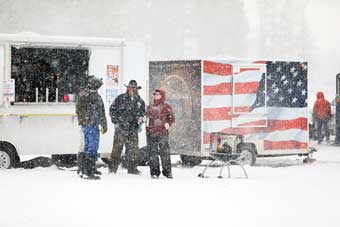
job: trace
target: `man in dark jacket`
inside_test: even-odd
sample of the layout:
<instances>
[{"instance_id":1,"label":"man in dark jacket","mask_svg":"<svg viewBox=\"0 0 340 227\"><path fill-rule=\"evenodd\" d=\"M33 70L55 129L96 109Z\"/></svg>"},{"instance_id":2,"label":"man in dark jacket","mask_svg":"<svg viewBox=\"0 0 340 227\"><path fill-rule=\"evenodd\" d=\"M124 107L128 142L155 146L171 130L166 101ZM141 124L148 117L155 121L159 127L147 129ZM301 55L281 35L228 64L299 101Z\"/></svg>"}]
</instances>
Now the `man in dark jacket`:
<instances>
[{"instance_id":1,"label":"man in dark jacket","mask_svg":"<svg viewBox=\"0 0 340 227\"><path fill-rule=\"evenodd\" d=\"M101 174L95 167L95 163L98 157L99 140L100 136L99 125L103 134L107 132L107 122L106 120L104 104L101 97L98 93L98 90L103 84L102 80L90 75L88 84L86 88L80 92L77 98L76 108L76 112L78 117L78 122L81 127L83 135L84 141L84 150L79 154L78 163L79 168L78 173L83 177L91 179L99 179L101 178L95 174Z\"/></svg>"},{"instance_id":2,"label":"man in dark jacket","mask_svg":"<svg viewBox=\"0 0 340 227\"><path fill-rule=\"evenodd\" d=\"M136 84L138 83L134 80L131 80L127 86L125 85L127 89L126 93L121 94L115 99L110 108L110 115L112 122L115 126L114 139L111 157L111 165L108 170L111 172L116 173L118 167L121 162L121 155L123 147L125 144L128 169L128 174L140 174L140 172L137 168L138 152L138 132L143 122L143 118L145 115L145 104L141 97L138 94L138 90L142 88Z\"/></svg>"},{"instance_id":3,"label":"man in dark jacket","mask_svg":"<svg viewBox=\"0 0 340 227\"><path fill-rule=\"evenodd\" d=\"M162 167L162 174L168 178L172 178L171 161L170 155L169 138L169 131L170 126L174 123L175 119L171 106L165 103L165 92L157 88L154 93L154 98L153 103L148 106L147 111L147 125L146 129L147 133L147 140L148 148L150 152L150 161L149 159L150 173L152 178L158 178L160 174L160 170L159 157L160 155Z\"/></svg>"},{"instance_id":4,"label":"man in dark jacket","mask_svg":"<svg viewBox=\"0 0 340 227\"><path fill-rule=\"evenodd\" d=\"M317 124L318 138L318 143L321 143L323 139L322 128L323 127L324 127L326 139L328 143L329 142L330 136L329 128L328 126L328 122L331 116L331 108L330 104L324 97L324 96L323 92L318 92L317 95L317 99L314 105L313 110L313 116L315 119Z\"/></svg>"}]
</instances>

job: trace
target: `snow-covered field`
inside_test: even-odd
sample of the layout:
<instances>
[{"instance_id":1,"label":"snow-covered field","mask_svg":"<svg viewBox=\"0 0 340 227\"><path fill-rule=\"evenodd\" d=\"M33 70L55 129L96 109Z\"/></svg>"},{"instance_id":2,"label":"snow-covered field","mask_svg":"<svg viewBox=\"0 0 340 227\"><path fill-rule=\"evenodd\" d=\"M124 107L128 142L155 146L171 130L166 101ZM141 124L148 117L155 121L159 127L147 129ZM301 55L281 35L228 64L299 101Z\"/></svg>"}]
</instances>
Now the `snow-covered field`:
<instances>
[{"instance_id":1,"label":"snow-covered field","mask_svg":"<svg viewBox=\"0 0 340 227\"><path fill-rule=\"evenodd\" d=\"M205 167L203 165L193 168L184 168L176 165L173 169L174 179L170 180L163 178L158 180L150 179L147 167L140 167L143 173L141 176L126 175L126 170L122 169L115 175L109 175L106 168L102 168L103 174L101 181L91 181L80 179L74 171L62 171L53 166L49 168L21 169L0 170L0 227L81 226L217 226L340 226L340 147L321 145L316 147L320 150L313 156L318 160L311 164L302 164L302 159L295 156L279 158L259 159L256 167L247 167L249 179L240 179L241 173L236 167L232 169L233 179L217 179L218 168L211 169L208 173L211 177L206 179L197 178L198 173Z\"/></svg>"}]
</instances>

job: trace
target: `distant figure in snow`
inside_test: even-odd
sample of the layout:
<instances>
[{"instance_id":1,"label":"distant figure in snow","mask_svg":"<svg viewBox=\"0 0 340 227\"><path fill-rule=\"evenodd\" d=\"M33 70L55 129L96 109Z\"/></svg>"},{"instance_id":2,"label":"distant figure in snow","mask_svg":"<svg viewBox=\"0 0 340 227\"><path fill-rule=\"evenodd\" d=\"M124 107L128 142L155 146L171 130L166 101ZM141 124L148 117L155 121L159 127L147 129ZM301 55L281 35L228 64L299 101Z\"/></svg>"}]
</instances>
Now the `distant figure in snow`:
<instances>
[{"instance_id":1,"label":"distant figure in snow","mask_svg":"<svg viewBox=\"0 0 340 227\"><path fill-rule=\"evenodd\" d=\"M142 88L136 84L138 83L134 80L131 80L128 85L124 85L128 88L125 93L121 94L115 99L110 108L110 114L111 120L115 127L114 136L113 146L111 156L111 164L108 171L115 174L121 162L121 155L124 145L126 149L127 165L129 175L130 174L140 174L140 172L137 168L138 156L138 133L143 123L143 119L145 115L145 103L142 98L138 94L138 90Z\"/></svg>"},{"instance_id":2,"label":"distant figure in snow","mask_svg":"<svg viewBox=\"0 0 340 227\"><path fill-rule=\"evenodd\" d=\"M149 164L150 168L150 173L152 178L158 178L160 174L160 169L159 156L160 156L162 167L162 173L165 177L169 178L173 178L172 174L170 153L169 140L169 129L171 125L175 122L175 117L171 107L169 104L165 103L166 98L164 90L156 89L153 95L153 103L148 106L146 115L147 119L146 131L147 133L147 143L150 154Z\"/></svg>"},{"instance_id":3,"label":"distant figure in snow","mask_svg":"<svg viewBox=\"0 0 340 227\"><path fill-rule=\"evenodd\" d=\"M107 132L107 122L105 114L105 110L103 101L101 97L98 93L98 89L103 85L103 81L93 76L90 76L87 87L79 93L76 104L76 111L78 118L78 122L81 128L83 134L84 142L84 150L79 154L78 161L78 172L81 177L92 179L101 179L98 175L102 174L96 169L95 163L98 158L98 153L100 134L99 125L103 134Z\"/></svg>"},{"instance_id":4,"label":"distant figure in snow","mask_svg":"<svg viewBox=\"0 0 340 227\"><path fill-rule=\"evenodd\" d=\"M317 125L318 138L318 142L319 144L323 141L322 127L324 128L326 139L328 143L330 139L330 134L328 126L328 121L330 120L331 114L331 108L330 104L324 97L324 96L323 92L318 92L317 95L317 99L314 105L313 110L313 116L315 120Z\"/></svg>"}]
</instances>

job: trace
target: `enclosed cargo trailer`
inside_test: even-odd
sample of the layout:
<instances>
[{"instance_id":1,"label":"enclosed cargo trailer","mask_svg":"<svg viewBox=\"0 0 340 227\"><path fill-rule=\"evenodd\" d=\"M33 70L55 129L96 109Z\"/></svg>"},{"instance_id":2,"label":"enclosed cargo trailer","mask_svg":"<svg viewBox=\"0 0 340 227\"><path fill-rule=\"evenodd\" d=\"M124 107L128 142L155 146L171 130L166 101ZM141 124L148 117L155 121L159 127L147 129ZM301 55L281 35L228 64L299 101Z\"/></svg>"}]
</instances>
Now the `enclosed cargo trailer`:
<instances>
[{"instance_id":1,"label":"enclosed cargo trailer","mask_svg":"<svg viewBox=\"0 0 340 227\"><path fill-rule=\"evenodd\" d=\"M195 157L209 157L209 144L210 134L218 132L227 133L231 135L242 135L243 141L235 141L235 146L239 143L248 144L240 151L248 158L250 163L254 163L256 157L291 155L305 155L309 153L308 117L307 62L301 61L284 61L221 59L208 59L204 60L182 61L153 61L149 63L150 99L154 88L161 88L166 91L168 103L172 105L176 116L176 122L170 133L170 143L173 153L180 154L184 162L195 162Z\"/></svg>"}]
</instances>

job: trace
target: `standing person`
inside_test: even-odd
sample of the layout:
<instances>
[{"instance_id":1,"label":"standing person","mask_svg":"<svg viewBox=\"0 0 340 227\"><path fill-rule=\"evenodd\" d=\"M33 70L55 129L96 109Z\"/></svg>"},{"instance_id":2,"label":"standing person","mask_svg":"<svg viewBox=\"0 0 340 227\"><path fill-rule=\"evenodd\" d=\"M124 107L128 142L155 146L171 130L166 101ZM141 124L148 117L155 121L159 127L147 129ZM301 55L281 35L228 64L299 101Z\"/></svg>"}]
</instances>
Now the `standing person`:
<instances>
[{"instance_id":1,"label":"standing person","mask_svg":"<svg viewBox=\"0 0 340 227\"><path fill-rule=\"evenodd\" d=\"M123 147L125 144L128 169L128 174L140 174L140 172L137 168L138 152L138 132L143 122L143 119L145 115L145 103L142 98L138 94L138 90L142 88L136 84L138 83L134 80L131 80L128 85L124 85L128 88L125 93L121 94L115 99L110 108L110 116L115 128L113 146L111 156L111 164L109 167L109 172L117 173L116 172L121 161L121 155Z\"/></svg>"},{"instance_id":2,"label":"standing person","mask_svg":"<svg viewBox=\"0 0 340 227\"><path fill-rule=\"evenodd\" d=\"M159 155L161 159L162 169L162 175L168 178L173 178L172 174L169 141L169 131L170 126L174 123L175 119L171 106L165 102L166 98L164 90L156 89L153 95L153 103L148 106L147 111L147 125L146 129L147 133L147 140L148 148L150 152L150 161L149 159L150 173L152 178L158 178L160 174L160 170Z\"/></svg>"},{"instance_id":3,"label":"standing person","mask_svg":"<svg viewBox=\"0 0 340 227\"><path fill-rule=\"evenodd\" d=\"M314 105L313 110L313 115L315 119L317 124L318 137L318 141L319 145L323 140L322 127L324 128L327 142L329 142L330 136L330 134L328 126L328 122L331 116L331 108L330 104L324 97L324 96L323 92L318 92L317 95L317 99Z\"/></svg>"},{"instance_id":4,"label":"standing person","mask_svg":"<svg viewBox=\"0 0 340 227\"><path fill-rule=\"evenodd\" d=\"M79 93L76 104L76 111L78 118L78 122L81 128L83 134L84 144L84 150L79 155L78 162L78 173L83 177L91 179L100 179L98 175L102 174L95 168L95 163L98 157L99 140L100 138L99 125L103 134L107 132L107 123L105 114L105 110L103 101L101 97L98 93L98 89L103 85L103 81L93 76L90 76L87 87Z\"/></svg>"},{"instance_id":5,"label":"standing person","mask_svg":"<svg viewBox=\"0 0 340 227\"><path fill-rule=\"evenodd\" d=\"M340 97L336 97L335 102L336 100L336 111L335 115L336 121L336 135L335 139L334 144L338 146L340 145ZM340 74L337 75L340 77Z\"/></svg>"}]
</instances>

